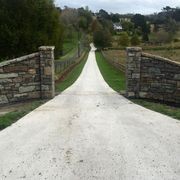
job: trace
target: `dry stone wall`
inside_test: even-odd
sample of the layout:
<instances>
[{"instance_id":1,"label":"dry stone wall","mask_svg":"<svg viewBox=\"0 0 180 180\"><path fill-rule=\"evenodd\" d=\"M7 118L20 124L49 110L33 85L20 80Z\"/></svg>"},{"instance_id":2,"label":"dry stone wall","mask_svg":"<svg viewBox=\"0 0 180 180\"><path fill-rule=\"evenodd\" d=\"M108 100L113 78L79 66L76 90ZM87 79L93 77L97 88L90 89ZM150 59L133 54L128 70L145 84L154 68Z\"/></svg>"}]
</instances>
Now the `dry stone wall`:
<instances>
[{"instance_id":1,"label":"dry stone wall","mask_svg":"<svg viewBox=\"0 0 180 180\"><path fill-rule=\"evenodd\" d=\"M128 97L144 98L153 99L180 104L180 63L172 61L168 59L162 57L151 55L152 54L143 53L141 48L135 47L133 48L127 48L127 63L126 72L127 90L126 92Z\"/></svg>"},{"instance_id":2,"label":"dry stone wall","mask_svg":"<svg viewBox=\"0 0 180 180\"><path fill-rule=\"evenodd\" d=\"M39 48L39 52L11 60L0 63L0 105L5 104L28 100L31 99L46 98L50 98L54 97L54 47L48 47L44 46Z\"/></svg>"}]
</instances>

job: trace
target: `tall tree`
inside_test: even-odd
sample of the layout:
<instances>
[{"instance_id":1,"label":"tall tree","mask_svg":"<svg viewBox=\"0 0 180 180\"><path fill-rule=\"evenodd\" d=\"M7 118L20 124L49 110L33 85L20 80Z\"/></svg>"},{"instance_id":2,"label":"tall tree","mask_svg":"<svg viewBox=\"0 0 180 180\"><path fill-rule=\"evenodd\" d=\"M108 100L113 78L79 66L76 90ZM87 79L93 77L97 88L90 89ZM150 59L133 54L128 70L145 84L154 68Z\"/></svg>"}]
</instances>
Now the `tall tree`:
<instances>
[{"instance_id":1,"label":"tall tree","mask_svg":"<svg viewBox=\"0 0 180 180\"><path fill-rule=\"evenodd\" d=\"M140 14L137 14L133 16L131 21L134 23L136 29L137 28L141 28L143 39L144 41L148 41L148 35L150 31L149 28L149 26L148 26L145 18L146 17Z\"/></svg>"},{"instance_id":2,"label":"tall tree","mask_svg":"<svg viewBox=\"0 0 180 180\"><path fill-rule=\"evenodd\" d=\"M0 58L9 58L22 55L28 53L30 53L37 50L38 46L45 45L56 45L56 54L60 53L62 46L62 38L63 28L61 24L59 19L60 15L60 11L56 8L52 0L40 0L36 1L32 0L0 0L1 9L0 10Z\"/></svg>"}]
</instances>

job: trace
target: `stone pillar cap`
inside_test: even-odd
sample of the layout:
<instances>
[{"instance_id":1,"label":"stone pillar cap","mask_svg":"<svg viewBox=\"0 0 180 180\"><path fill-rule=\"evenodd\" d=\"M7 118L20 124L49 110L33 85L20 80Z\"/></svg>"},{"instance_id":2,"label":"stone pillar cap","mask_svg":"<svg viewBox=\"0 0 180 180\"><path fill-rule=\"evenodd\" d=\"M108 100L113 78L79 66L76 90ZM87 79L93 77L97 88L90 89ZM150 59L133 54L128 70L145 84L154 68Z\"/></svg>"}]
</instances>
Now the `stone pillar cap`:
<instances>
[{"instance_id":1,"label":"stone pillar cap","mask_svg":"<svg viewBox=\"0 0 180 180\"><path fill-rule=\"evenodd\" d=\"M142 48L140 47L127 47L126 50L129 51L137 52L142 51Z\"/></svg>"},{"instance_id":2,"label":"stone pillar cap","mask_svg":"<svg viewBox=\"0 0 180 180\"><path fill-rule=\"evenodd\" d=\"M55 46L40 46L39 49L40 51L44 51L53 50L55 49Z\"/></svg>"}]
</instances>

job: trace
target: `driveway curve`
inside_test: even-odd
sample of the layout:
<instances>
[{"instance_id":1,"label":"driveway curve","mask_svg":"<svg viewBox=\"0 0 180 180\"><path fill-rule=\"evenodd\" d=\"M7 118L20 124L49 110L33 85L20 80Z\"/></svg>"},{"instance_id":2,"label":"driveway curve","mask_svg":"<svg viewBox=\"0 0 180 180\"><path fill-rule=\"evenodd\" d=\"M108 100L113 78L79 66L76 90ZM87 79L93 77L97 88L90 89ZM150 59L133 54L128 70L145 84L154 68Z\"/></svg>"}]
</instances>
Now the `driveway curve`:
<instances>
[{"instance_id":1,"label":"driveway curve","mask_svg":"<svg viewBox=\"0 0 180 180\"><path fill-rule=\"evenodd\" d=\"M0 180L7 180L25 179L32 180L104 180L180 180L180 125L179 121L158 113L152 111L132 103L112 90L104 81L97 66L95 58L95 48L91 45L92 47L86 64L78 80L68 89L61 94L24 117L10 127L0 132Z\"/></svg>"}]
</instances>

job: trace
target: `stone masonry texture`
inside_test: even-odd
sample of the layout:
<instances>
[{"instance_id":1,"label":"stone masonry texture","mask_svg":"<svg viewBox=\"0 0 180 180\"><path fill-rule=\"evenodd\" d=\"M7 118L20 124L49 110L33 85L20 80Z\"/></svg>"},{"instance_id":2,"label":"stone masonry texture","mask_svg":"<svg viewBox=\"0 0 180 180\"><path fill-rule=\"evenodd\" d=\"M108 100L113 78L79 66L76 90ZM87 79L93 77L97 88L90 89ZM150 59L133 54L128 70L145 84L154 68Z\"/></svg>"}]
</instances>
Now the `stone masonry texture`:
<instances>
[{"instance_id":1,"label":"stone masonry texture","mask_svg":"<svg viewBox=\"0 0 180 180\"><path fill-rule=\"evenodd\" d=\"M145 98L158 100L180 104L180 63L172 61L168 59L162 57L151 55L152 54L143 53L141 48L135 47L129 48L127 48L127 55L126 74L127 88L126 93L128 97Z\"/></svg>"},{"instance_id":2,"label":"stone masonry texture","mask_svg":"<svg viewBox=\"0 0 180 180\"><path fill-rule=\"evenodd\" d=\"M54 97L54 47L44 46L39 48L39 52L21 57L16 59L11 60L0 63L0 105L22 101L33 99L46 98L50 98Z\"/></svg>"}]
</instances>

